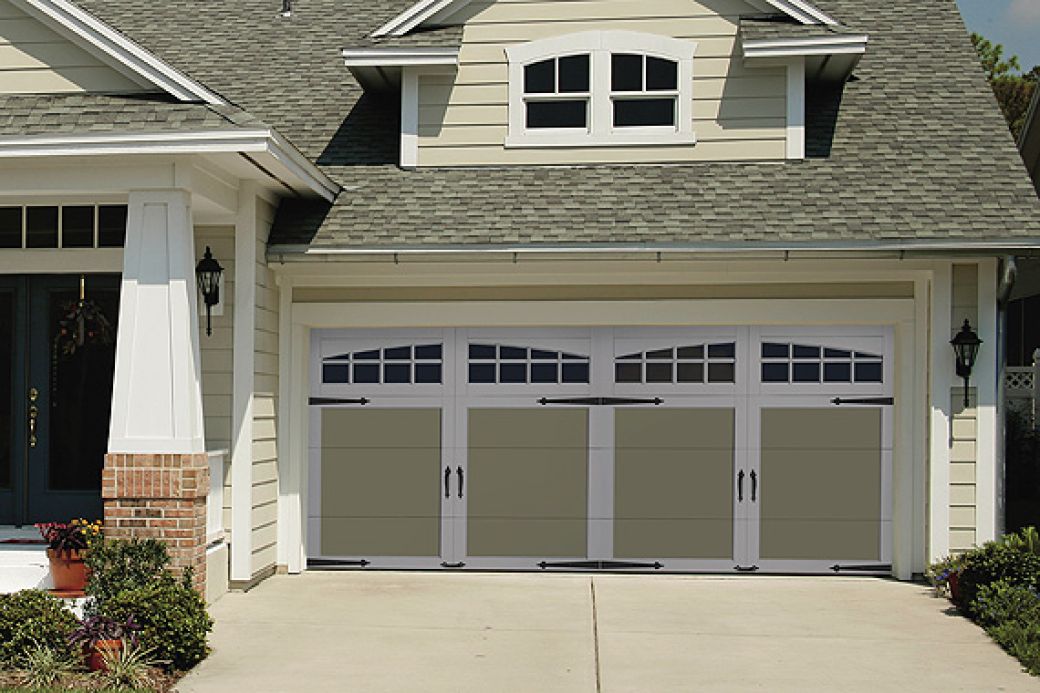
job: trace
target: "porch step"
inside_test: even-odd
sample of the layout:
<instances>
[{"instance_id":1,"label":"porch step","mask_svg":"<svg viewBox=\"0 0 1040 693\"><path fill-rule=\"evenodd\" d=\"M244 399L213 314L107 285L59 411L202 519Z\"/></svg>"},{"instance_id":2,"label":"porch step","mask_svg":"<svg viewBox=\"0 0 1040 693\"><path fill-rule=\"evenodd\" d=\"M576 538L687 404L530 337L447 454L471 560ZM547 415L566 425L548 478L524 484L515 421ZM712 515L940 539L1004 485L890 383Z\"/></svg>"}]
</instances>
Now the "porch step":
<instances>
[{"instance_id":1,"label":"porch step","mask_svg":"<svg viewBox=\"0 0 1040 693\"><path fill-rule=\"evenodd\" d=\"M0 593L8 593L26 589L49 589L54 586L51 580L49 564L46 554L46 545L0 543Z\"/></svg>"}]
</instances>

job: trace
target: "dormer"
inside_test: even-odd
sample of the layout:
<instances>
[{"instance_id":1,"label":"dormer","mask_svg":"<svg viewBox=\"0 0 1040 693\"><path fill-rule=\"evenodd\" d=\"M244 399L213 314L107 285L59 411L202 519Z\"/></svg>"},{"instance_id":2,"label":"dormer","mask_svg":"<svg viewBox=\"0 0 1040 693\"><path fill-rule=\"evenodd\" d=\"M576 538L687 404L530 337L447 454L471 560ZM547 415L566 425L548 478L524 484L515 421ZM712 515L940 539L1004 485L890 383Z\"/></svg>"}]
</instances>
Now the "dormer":
<instances>
[{"instance_id":1,"label":"dormer","mask_svg":"<svg viewBox=\"0 0 1040 693\"><path fill-rule=\"evenodd\" d=\"M469 2L465 0L423 0L373 31L367 46L343 49L345 63L366 90L399 92L401 104L401 167L674 163L710 161L779 161L804 158L806 84L845 82L865 51L868 39L803 0L592 0L588 2Z\"/></svg>"}]
</instances>

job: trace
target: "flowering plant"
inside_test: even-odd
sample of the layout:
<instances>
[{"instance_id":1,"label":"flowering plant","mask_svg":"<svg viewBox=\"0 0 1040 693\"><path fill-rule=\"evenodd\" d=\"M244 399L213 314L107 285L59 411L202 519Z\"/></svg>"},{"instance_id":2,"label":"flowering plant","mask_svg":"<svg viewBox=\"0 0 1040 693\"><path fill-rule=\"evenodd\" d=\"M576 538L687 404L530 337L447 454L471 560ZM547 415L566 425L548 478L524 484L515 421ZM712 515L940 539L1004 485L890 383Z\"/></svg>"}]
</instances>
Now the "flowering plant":
<instances>
[{"instance_id":1,"label":"flowering plant","mask_svg":"<svg viewBox=\"0 0 1040 693\"><path fill-rule=\"evenodd\" d=\"M50 549L60 553L86 549L92 541L101 535L102 525L100 521L89 521L79 518L67 523L39 523L35 525L49 545Z\"/></svg>"},{"instance_id":2,"label":"flowering plant","mask_svg":"<svg viewBox=\"0 0 1040 693\"><path fill-rule=\"evenodd\" d=\"M964 567L964 557L957 555L947 556L929 566L925 572L925 577L931 584L935 590L937 596L949 596L949 584L952 575L961 571Z\"/></svg>"},{"instance_id":3,"label":"flowering plant","mask_svg":"<svg viewBox=\"0 0 1040 693\"><path fill-rule=\"evenodd\" d=\"M79 645L91 647L100 641L109 640L122 640L135 645L138 641L138 632L141 631L141 625L137 624L133 616L129 616L125 622L120 622L106 616L96 615L85 618L69 637L69 645Z\"/></svg>"}]
</instances>

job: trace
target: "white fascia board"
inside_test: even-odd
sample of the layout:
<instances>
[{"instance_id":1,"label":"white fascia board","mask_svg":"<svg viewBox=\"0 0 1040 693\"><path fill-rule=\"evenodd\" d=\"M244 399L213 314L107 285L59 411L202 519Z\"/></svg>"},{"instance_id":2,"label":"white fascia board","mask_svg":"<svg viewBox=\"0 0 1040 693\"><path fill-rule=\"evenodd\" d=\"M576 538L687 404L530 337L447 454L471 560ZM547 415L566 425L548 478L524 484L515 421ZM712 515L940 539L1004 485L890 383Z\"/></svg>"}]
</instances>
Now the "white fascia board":
<instances>
[{"instance_id":1,"label":"white fascia board","mask_svg":"<svg viewBox=\"0 0 1040 693\"><path fill-rule=\"evenodd\" d=\"M868 40L867 35L851 35L836 37L821 37L797 39L742 40L742 48L745 59L848 54L865 54Z\"/></svg>"},{"instance_id":2,"label":"white fascia board","mask_svg":"<svg viewBox=\"0 0 1040 693\"><path fill-rule=\"evenodd\" d=\"M421 0L374 31L371 36L375 38L390 36L402 36L431 17L448 9L453 5L465 5L468 0Z\"/></svg>"},{"instance_id":3,"label":"white fascia board","mask_svg":"<svg viewBox=\"0 0 1040 693\"><path fill-rule=\"evenodd\" d=\"M366 67L447 66L457 66L459 50L455 48L388 48L384 49L375 48L371 49L342 49L341 54L347 68Z\"/></svg>"},{"instance_id":4,"label":"white fascia board","mask_svg":"<svg viewBox=\"0 0 1040 693\"><path fill-rule=\"evenodd\" d=\"M227 103L224 99L163 61L147 50L78 7L65 0L11 0L14 4L34 16L47 18L85 42L89 48L135 74L147 82L167 92L182 101L199 101L214 105L223 105Z\"/></svg>"},{"instance_id":5,"label":"white fascia board","mask_svg":"<svg viewBox=\"0 0 1040 693\"><path fill-rule=\"evenodd\" d=\"M811 4L802 0L767 0L773 7L805 24L816 24L837 25L838 22L818 8Z\"/></svg>"},{"instance_id":6,"label":"white fascia board","mask_svg":"<svg viewBox=\"0 0 1040 693\"><path fill-rule=\"evenodd\" d=\"M267 129L244 129L165 133L108 133L55 136L32 136L0 137L0 159L35 158L73 156L206 154L235 153L260 154L269 155L326 200L332 202L340 188L278 133Z\"/></svg>"}]
</instances>

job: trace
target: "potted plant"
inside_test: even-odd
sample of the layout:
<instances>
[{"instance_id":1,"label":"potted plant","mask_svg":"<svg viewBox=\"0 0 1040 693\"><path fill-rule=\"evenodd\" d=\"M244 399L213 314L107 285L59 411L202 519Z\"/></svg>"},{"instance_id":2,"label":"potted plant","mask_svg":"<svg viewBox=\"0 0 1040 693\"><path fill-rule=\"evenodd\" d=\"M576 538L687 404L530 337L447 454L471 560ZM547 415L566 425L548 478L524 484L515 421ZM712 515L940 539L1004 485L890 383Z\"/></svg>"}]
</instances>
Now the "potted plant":
<instances>
[{"instance_id":1,"label":"potted plant","mask_svg":"<svg viewBox=\"0 0 1040 693\"><path fill-rule=\"evenodd\" d=\"M84 619L69 638L70 645L82 647L91 671L103 671L107 669L106 661L111 661L124 647L125 643L137 644L137 634L141 629L131 615L125 622L118 622L106 616L96 615Z\"/></svg>"},{"instance_id":2,"label":"potted plant","mask_svg":"<svg viewBox=\"0 0 1040 693\"><path fill-rule=\"evenodd\" d=\"M84 563L84 555L90 543L101 534L101 525L99 521L92 522L82 519L75 519L68 523L40 523L35 525L48 543L47 553L55 590L62 591L83 591L86 583L86 569Z\"/></svg>"},{"instance_id":3,"label":"potted plant","mask_svg":"<svg viewBox=\"0 0 1040 693\"><path fill-rule=\"evenodd\" d=\"M962 556L947 556L927 567L926 577L935 589L937 596L947 596L955 603L959 603L959 575L964 566L964 560Z\"/></svg>"}]
</instances>

